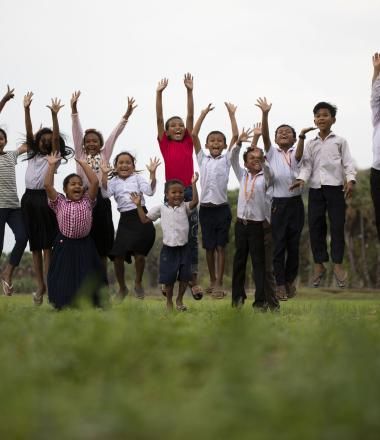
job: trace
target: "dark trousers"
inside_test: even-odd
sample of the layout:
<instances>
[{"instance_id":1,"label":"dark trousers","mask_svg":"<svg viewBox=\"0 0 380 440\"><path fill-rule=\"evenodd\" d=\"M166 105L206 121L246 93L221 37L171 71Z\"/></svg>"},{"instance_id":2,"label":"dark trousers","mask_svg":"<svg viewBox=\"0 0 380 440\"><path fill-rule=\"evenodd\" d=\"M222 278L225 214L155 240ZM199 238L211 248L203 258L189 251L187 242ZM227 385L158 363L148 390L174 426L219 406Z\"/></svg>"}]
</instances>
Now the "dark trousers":
<instances>
[{"instance_id":1,"label":"dark trousers","mask_svg":"<svg viewBox=\"0 0 380 440\"><path fill-rule=\"evenodd\" d=\"M270 309L275 309L279 308L279 301L276 296L276 284L273 269L273 246L272 229L270 225L266 225L268 226L264 226L264 237L265 259L265 278L264 287L266 300Z\"/></svg>"},{"instance_id":2,"label":"dark trousers","mask_svg":"<svg viewBox=\"0 0 380 440\"><path fill-rule=\"evenodd\" d=\"M189 217L189 238L188 242L190 247L191 263L191 273L198 273L198 210L194 209ZM193 187L189 186L185 188L184 197L186 203L192 200L192 188Z\"/></svg>"},{"instance_id":3,"label":"dark trousers","mask_svg":"<svg viewBox=\"0 0 380 440\"><path fill-rule=\"evenodd\" d=\"M250 254L256 286L255 297L255 305L260 306L265 305L266 301L264 285L265 285L265 259L264 236L263 222L257 222L244 224L237 221L235 224L235 252L233 264L232 285L232 304L237 305L241 297L243 301L247 298L245 288L246 269L248 254Z\"/></svg>"},{"instance_id":4,"label":"dark trousers","mask_svg":"<svg viewBox=\"0 0 380 440\"><path fill-rule=\"evenodd\" d=\"M375 219L378 237L379 241L380 239L380 171L373 168L371 168L370 176L370 180L371 194L374 207L375 215Z\"/></svg>"},{"instance_id":5,"label":"dark trousers","mask_svg":"<svg viewBox=\"0 0 380 440\"><path fill-rule=\"evenodd\" d=\"M292 283L298 275L299 263L299 245L305 217L304 211L304 207L301 196L293 197L273 198L272 204L271 219L274 249L273 254L273 263L276 282L278 286L282 286L286 283Z\"/></svg>"},{"instance_id":6,"label":"dark trousers","mask_svg":"<svg viewBox=\"0 0 380 440\"><path fill-rule=\"evenodd\" d=\"M15 237L15 244L11 252L9 259L9 264L13 266L18 266L23 254L28 241L26 232L25 227L23 222L22 213L20 208L13 209L9 208L0 208L0 255L3 248L5 228L5 224L8 224L13 233Z\"/></svg>"},{"instance_id":7,"label":"dark trousers","mask_svg":"<svg viewBox=\"0 0 380 440\"><path fill-rule=\"evenodd\" d=\"M308 216L309 226L310 242L314 260L315 263L321 263L329 261L329 257L327 249L327 232L326 211L328 216L330 225L331 247L331 261L336 264L342 264L345 244L344 235L345 213L346 208L343 189L343 186L329 186L325 185L318 189L310 188L309 193Z\"/></svg>"}]
</instances>

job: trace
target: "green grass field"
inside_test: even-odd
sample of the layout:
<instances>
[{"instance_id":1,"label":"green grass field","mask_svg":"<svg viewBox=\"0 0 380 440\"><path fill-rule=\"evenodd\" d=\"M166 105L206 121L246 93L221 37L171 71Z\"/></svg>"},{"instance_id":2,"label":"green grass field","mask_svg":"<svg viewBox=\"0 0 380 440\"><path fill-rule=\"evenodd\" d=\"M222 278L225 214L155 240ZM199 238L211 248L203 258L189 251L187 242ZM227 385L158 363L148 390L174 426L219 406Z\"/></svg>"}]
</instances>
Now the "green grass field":
<instances>
[{"instance_id":1,"label":"green grass field","mask_svg":"<svg viewBox=\"0 0 380 440\"><path fill-rule=\"evenodd\" d=\"M248 302L241 311L231 310L229 299L214 301L207 299L197 302L187 297L188 312L165 313L163 298L154 297L141 301L130 298L108 310L69 310L55 313L47 304L39 308L32 306L31 296L0 297L0 439L306 439L378 439L380 431L380 293L340 293L306 290L294 300L283 303L281 313L254 313Z\"/></svg>"}]
</instances>

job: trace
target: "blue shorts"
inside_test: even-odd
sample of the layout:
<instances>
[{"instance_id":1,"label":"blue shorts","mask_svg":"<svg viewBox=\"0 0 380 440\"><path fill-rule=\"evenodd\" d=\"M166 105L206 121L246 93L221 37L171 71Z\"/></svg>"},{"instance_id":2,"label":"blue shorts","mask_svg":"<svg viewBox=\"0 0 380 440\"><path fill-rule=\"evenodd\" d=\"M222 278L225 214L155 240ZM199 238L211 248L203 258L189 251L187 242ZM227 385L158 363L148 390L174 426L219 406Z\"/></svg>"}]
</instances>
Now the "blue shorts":
<instances>
[{"instance_id":1,"label":"blue shorts","mask_svg":"<svg viewBox=\"0 0 380 440\"><path fill-rule=\"evenodd\" d=\"M186 245L173 247L163 245L160 255L159 284L172 285L178 280L181 281L189 281L192 279L191 268L191 256L189 244Z\"/></svg>"},{"instance_id":2,"label":"blue shorts","mask_svg":"<svg viewBox=\"0 0 380 440\"><path fill-rule=\"evenodd\" d=\"M218 247L225 247L229 240L229 232L232 219L231 210L229 205L224 205L212 207L206 207L201 205L199 212L199 219L201 227L203 248L210 250L216 249Z\"/></svg>"}]
</instances>

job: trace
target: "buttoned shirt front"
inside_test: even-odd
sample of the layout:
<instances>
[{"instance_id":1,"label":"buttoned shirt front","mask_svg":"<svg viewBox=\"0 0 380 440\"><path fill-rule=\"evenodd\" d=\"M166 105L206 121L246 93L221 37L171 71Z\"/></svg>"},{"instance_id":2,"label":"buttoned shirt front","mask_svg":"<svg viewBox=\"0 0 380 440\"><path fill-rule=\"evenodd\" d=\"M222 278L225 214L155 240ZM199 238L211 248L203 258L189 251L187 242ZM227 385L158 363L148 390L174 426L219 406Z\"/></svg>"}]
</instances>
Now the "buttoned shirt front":
<instances>
[{"instance_id":1,"label":"buttoned shirt front","mask_svg":"<svg viewBox=\"0 0 380 440\"><path fill-rule=\"evenodd\" d=\"M197 155L197 159L199 167L200 173L201 192L200 203L211 203L217 205L223 204L228 202L227 191L227 186L231 164L230 157L231 155L229 151L225 154L217 157L213 157L204 153L201 149Z\"/></svg>"},{"instance_id":2,"label":"buttoned shirt front","mask_svg":"<svg viewBox=\"0 0 380 440\"><path fill-rule=\"evenodd\" d=\"M349 149L347 141L331 131L324 140L318 135L307 143L304 153L300 172L298 178L305 182L309 181L310 188L319 189L323 185L339 186L344 185L345 181L355 181L356 176L356 172L352 158Z\"/></svg>"},{"instance_id":3,"label":"buttoned shirt front","mask_svg":"<svg viewBox=\"0 0 380 440\"><path fill-rule=\"evenodd\" d=\"M173 247L185 245L188 241L189 227L189 220L188 218L191 212L190 207L190 202L182 202L181 205L173 207L168 205L167 203L151 208L146 215L153 221L161 218L161 226L163 233L163 243L168 246Z\"/></svg>"},{"instance_id":4,"label":"buttoned shirt front","mask_svg":"<svg viewBox=\"0 0 380 440\"><path fill-rule=\"evenodd\" d=\"M380 76L378 76L374 82L372 86L371 103L372 114L373 132L373 163L372 167L377 170L380 170Z\"/></svg>"}]
</instances>

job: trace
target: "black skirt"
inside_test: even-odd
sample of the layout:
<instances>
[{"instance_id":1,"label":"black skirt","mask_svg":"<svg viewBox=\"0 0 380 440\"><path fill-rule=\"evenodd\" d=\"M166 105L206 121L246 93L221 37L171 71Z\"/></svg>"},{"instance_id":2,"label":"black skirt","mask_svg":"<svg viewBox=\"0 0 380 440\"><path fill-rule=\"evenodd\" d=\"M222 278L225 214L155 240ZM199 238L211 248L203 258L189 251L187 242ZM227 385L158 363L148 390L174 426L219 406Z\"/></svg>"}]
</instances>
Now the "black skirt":
<instances>
[{"instance_id":1,"label":"black skirt","mask_svg":"<svg viewBox=\"0 0 380 440\"><path fill-rule=\"evenodd\" d=\"M110 258L112 259L117 256L124 256L125 261L132 263L131 256L137 254L147 256L153 245L155 240L155 230L154 226L151 222L147 223L142 223L139 217L136 209L121 213L114 245L110 253ZM144 212L148 211L143 206Z\"/></svg>"},{"instance_id":2,"label":"black skirt","mask_svg":"<svg viewBox=\"0 0 380 440\"><path fill-rule=\"evenodd\" d=\"M59 234L56 238L53 248L52 257L48 273L47 280L49 301L56 309L61 309L67 306L75 305L78 300L84 298L96 306L100 306L100 288L107 284L106 275L92 238L89 236L77 239L69 238Z\"/></svg>"},{"instance_id":3,"label":"black skirt","mask_svg":"<svg viewBox=\"0 0 380 440\"><path fill-rule=\"evenodd\" d=\"M111 201L107 198L103 198L101 194L101 190L99 189L97 197L97 201L95 206L93 209L93 221L90 234L94 241L98 254L102 257L108 256L112 248L114 241L114 229L112 217Z\"/></svg>"},{"instance_id":4,"label":"black skirt","mask_svg":"<svg viewBox=\"0 0 380 440\"><path fill-rule=\"evenodd\" d=\"M21 206L23 218L29 241L30 249L32 251L47 249L51 248L58 233L58 226L55 213L48 205L47 195L45 189L37 190L27 189L21 199Z\"/></svg>"}]
</instances>

